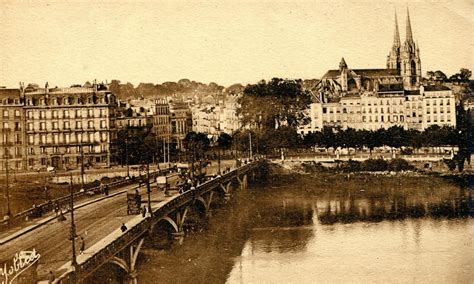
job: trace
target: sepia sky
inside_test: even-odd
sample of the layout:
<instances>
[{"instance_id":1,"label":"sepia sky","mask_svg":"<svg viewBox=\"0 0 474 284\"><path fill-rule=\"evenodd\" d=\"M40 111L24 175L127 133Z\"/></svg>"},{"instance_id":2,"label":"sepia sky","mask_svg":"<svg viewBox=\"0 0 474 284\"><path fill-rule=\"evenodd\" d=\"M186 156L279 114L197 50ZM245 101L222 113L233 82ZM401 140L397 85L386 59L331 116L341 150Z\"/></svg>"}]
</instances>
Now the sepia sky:
<instances>
[{"instance_id":1,"label":"sepia sky","mask_svg":"<svg viewBox=\"0 0 474 284\"><path fill-rule=\"evenodd\" d=\"M277 77L310 79L319 78L329 69L337 69L342 55L350 68L384 68L393 41L395 9L397 11L401 38L404 42L407 1L351 1L216 1L203 3L192 1L167 2L107 1L69 1L65 3L38 1L17 1L0 0L0 86L17 87L19 81L34 82L43 85L47 80L51 86L66 86L96 79L100 81L115 79L136 84L143 82L161 83L186 78L206 83L214 82L227 86L233 83L253 83L259 80ZM474 1L432 1L409 1L410 14L414 38L419 43L423 75L428 70L442 70L449 76L464 67L474 70Z\"/></svg>"}]
</instances>

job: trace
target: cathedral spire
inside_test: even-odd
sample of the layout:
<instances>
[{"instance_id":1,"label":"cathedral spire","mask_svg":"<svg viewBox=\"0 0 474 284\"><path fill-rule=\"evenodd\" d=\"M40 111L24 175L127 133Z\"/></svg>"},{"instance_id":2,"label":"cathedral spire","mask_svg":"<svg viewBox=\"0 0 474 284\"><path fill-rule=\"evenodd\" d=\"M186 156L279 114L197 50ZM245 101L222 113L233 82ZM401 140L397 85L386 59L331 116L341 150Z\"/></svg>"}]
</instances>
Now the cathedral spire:
<instances>
[{"instance_id":1,"label":"cathedral spire","mask_svg":"<svg viewBox=\"0 0 474 284\"><path fill-rule=\"evenodd\" d=\"M342 57L340 62L339 67L340 70L347 69L348 67L343 57Z\"/></svg>"},{"instance_id":2,"label":"cathedral spire","mask_svg":"<svg viewBox=\"0 0 474 284\"><path fill-rule=\"evenodd\" d=\"M398 23L396 11L395 13L395 26L394 39L393 46L396 47L400 47L400 39Z\"/></svg>"},{"instance_id":3,"label":"cathedral spire","mask_svg":"<svg viewBox=\"0 0 474 284\"><path fill-rule=\"evenodd\" d=\"M413 41L412 31L411 26L409 12L408 6L407 8L407 14L406 31L406 42L412 43Z\"/></svg>"}]
</instances>

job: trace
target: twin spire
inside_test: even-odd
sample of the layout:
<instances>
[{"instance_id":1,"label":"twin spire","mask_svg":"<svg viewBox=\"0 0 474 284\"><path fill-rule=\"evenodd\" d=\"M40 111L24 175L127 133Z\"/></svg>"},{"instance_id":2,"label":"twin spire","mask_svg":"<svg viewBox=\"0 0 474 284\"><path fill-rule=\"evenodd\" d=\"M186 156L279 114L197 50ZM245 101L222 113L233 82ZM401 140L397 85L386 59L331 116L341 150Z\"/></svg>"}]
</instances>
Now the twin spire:
<instances>
[{"instance_id":1,"label":"twin spire","mask_svg":"<svg viewBox=\"0 0 474 284\"><path fill-rule=\"evenodd\" d=\"M407 6L407 11L406 30L406 37L405 41L411 43L413 43L413 37L412 32L410 19L408 7ZM399 32L398 21L396 11L395 13L395 26L394 39L393 46L396 47L400 47L401 45Z\"/></svg>"}]
</instances>

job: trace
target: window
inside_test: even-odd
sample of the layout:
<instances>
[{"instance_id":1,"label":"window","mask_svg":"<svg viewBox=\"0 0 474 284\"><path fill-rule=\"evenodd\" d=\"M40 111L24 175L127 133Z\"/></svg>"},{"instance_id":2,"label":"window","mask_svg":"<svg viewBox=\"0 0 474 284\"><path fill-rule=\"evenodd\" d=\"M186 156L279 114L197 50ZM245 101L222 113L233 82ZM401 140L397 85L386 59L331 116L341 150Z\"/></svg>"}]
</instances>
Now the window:
<instances>
[{"instance_id":1,"label":"window","mask_svg":"<svg viewBox=\"0 0 474 284\"><path fill-rule=\"evenodd\" d=\"M52 115L53 118L58 118L58 111L57 110L53 110Z\"/></svg>"},{"instance_id":2,"label":"window","mask_svg":"<svg viewBox=\"0 0 474 284\"><path fill-rule=\"evenodd\" d=\"M3 116L4 118L8 118L9 114L9 111L8 110L4 110L3 112Z\"/></svg>"},{"instance_id":3,"label":"window","mask_svg":"<svg viewBox=\"0 0 474 284\"><path fill-rule=\"evenodd\" d=\"M107 133L106 132L102 132L101 135L101 140L102 142L106 142L107 140Z\"/></svg>"},{"instance_id":4,"label":"window","mask_svg":"<svg viewBox=\"0 0 474 284\"><path fill-rule=\"evenodd\" d=\"M3 129L9 129L9 123L8 122L4 122L3 125Z\"/></svg>"},{"instance_id":5,"label":"window","mask_svg":"<svg viewBox=\"0 0 474 284\"><path fill-rule=\"evenodd\" d=\"M78 133L77 136L77 142L82 142L82 137L83 139L82 134L83 133Z\"/></svg>"},{"instance_id":6,"label":"window","mask_svg":"<svg viewBox=\"0 0 474 284\"><path fill-rule=\"evenodd\" d=\"M82 122L80 121L76 121L76 129L82 129Z\"/></svg>"},{"instance_id":7,"label":"window","mask_svg":"<svg viewBox=\"0 0 474 284\"><path fill-rule=\"evenodd\" d=\"M79 118L83 116L82 115L81 110L76 110L75 113L75 117Z\"/></svg>"},{"instance_id":8,"label":"window","mask_svg":"<svg viewBox=\"0 0 474 284\"><path fill-rule=\"evenodd\" d=\"M40 136L40 140L41 144L45 144L47 140L46 141L46 136L47 135L43 134Z\"/></svg>"},{"instance_id":9,"label":"window","mask_svg":"<svg viewBox=\"0 0 474 284\"><path fill-rule=\"evenodd\" d=\"M94 118L94 114L93 109L89 109L88 112L88 117L92 118L93 116Z\"/></svg>"},{"instance_id":10,"label":"window","mask_svg":"<svg viewBox=\"0 0 474 284\"><path fill-rule=\"evenodd\" d=\"M105 117L105 110L104 109L100 109L100 117Z\"/></svg>"},{"instance_id":11,"label":"window","mask_svg":"<svg viewBox=\"0 0 474 284\"><path fill-rule=\"evenodd\" d=\"M58 130L58 122L53 122L52 125L52 129L54 130Z\"/></svg>"},{"instance_id":12,"label":"window","mask_svg":"<svg viewBox=\"0 0 474 284\"><path fill-rule=\"evenodd\" d=\"M20 122L15 122L15 131L17 131L21 130L21 127Z\"/></svg>"},{"instance_id":13,"label":"window","mask_svg":"<svg viewBox=\"0 0 474 284\"><path fill-rule=\"evenodd\" d=\"M27 126L27 130L31 131L34 130L34 124L32 123L28 123Z\"/></svg>"},{"instance_id":14,"label":"window","mask_svg":"<svg viewBox=\"0 0 474 284\"><path fill-rule=\"evenodd\" d=\"M70 122L69 121L65 121L64 124L64 129L70 129Z\"/></svg>"},{"instance_id":15,"label":"window","mask_svg":"<svg viewBox=\"0 0 474 284\"><path fill-rule=\"evenodd\" d=\"M40 125L40 130L46 130L46 123L45 122L41 122Z\"/></svg>"},{"instance_id":16,"label":"window","mask_svg":"<svg viewBox=\"0 0 474 284\"><path fill-rule=\"evenodd\" d=\"M53 142L54 144L58 144L59 142L59 134L57 133L56 132L53 136Z\"/></svg>"},{"instance_id":17,"label":"window","mask_svg":"<svg viewBox=\"0 0 474 284\"><path fill-rule=\"evenodd\" d=\"M15 117L20 117L20 110L15 110Z\"/></svg>"},{"instance_id":18,"label":"window","mask_svg":"<svg viewBox=\"0 0 474 284\"><path fill-rule=\"evenodd\" d=\"M88 129L93 129L94 127L94 122L92 121L88 121Z\"/></svg>"},{"instance_id":19,"label":"window","mask_svg":"<svg viewBox=\"0 0 474 284\"><path fill-rule=\"evenodd\" d=\"M32 111L28 111L27 114L27 118L29 119L33 119L33 112Z\"/></svg>"},{"instance_id":20,"label":"window","mask_svg":"<svg viewBox=\"0 0 474 284\"><path fill-rule=\"evenodd\" d=\"M103 129L107 128L106 127L106 121L105 120L101 120L100 123L100 127Z\"/></svg>"},{"instance_id":21,"label":"window","mask_svg":"<svg viewBox=\"0 0 474 284\"><path fill-rule=\"evenodd\" d=\"M64 135L64 142L66 143L70 143L70 135L71 134L67 133L65 134Z\"/></svg>"},{"instance_id":22,"label":"window","mask_svg":"<svg viewBox=\"0 0 474 284\"><path fill-rule=\"evenodd\" d=\"M89 142L94 142L94 133L89 133Z\"/></svg>"},{"instance_id":23,"label":"window","mask_svg":"<svg viewBox=\"0 0 474 284\"><path fill-rule=\"evenodd\" d=\"M64 110L63 113L63 117L65 118L69 118L70 116L69 111L68 110Z\"/></svg>"},{"instance_id":24,"label":"window","mask_svg":"<svg viewBox=\"0 0 474 284\"><path fill-rule=\"evenodd\" d=\"M40 111L40 117L41 119L45 119L46 118L46 114L45 111Z\"/></svg>"},{"instance_id":25,"label":"window","mask_svg":"<svg viewBox=\"0 0 474 284\"><path fill-rule=\"evenodd\" d=\"M327 112L327 108L323 107L325 108L322 108L323 113L326 114Z\"/></svg>"},{"instance_id":26,"label":"window","mask_svg":"<svg viewBox=\"0 0 474 284\"><path fill-rule=\"evenodd\" d=\"M28 135L28 144L32 145L33 143L34 145L34 135Z\"/></svg>"}]
</instances>

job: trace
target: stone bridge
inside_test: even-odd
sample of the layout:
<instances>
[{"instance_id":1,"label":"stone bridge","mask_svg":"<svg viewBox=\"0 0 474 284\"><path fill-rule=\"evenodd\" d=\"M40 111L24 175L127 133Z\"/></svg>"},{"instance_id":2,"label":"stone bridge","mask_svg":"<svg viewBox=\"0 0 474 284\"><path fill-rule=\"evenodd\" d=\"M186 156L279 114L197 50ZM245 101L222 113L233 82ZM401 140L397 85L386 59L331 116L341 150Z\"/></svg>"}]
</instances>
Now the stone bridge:
<instances>
[{"instance_id":1,"label":"stone bridge","mask_svg":"<svg viewBox=\"0 0 474 284\"><path fill-rule=\"evenodd\" d=\"M185 222L189 207L196 202L207 212L210 208L211 203L220 196L226 200L230 199L231 195L232 183L238 183L241 189L247 189L249 177L256 178L263 163L261 160L251 162L202 184L195 189L176 196L171 199L155 204L150 215L145 217L137 216L126 223L127 230L123 233L121 229L116 230L77 256L77 264L73 265L69 262L63 265L59 271L63 273L52 283L79 283L88 277L93 277L93 273L104 264L112 263L123 269L127 276L128 283L137 283L137 272L136 261L141 248L145 241L154 231L155 226L160 222L167 222L172 230L171 234L176 242L181 243L184 238L183 226Z\"/></svg>"}]
</instances>

